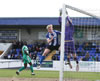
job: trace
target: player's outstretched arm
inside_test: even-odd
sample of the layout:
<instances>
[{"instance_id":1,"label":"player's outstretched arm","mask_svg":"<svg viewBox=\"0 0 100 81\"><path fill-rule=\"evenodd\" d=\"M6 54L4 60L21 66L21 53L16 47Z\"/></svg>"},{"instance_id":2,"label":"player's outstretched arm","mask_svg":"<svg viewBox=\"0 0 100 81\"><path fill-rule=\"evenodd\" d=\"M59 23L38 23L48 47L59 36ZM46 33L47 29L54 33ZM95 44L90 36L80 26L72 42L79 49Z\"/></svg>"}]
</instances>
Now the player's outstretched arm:
<instances>
[{"instance_id":1,"label":"player's outstretched arm","mask_svg":"<svg viewBox=\"0 0 100 81\"><path fill-rule=\"evenodd\" d=\"M67 20L71 27L73 27L73 25L72 21L69 16L67 16Z\"/></svg>"},{"instance_id":2,"label":"player's outstretched arm","mask_svg":"<svg viewBox=\"0 0 100 81\"><path fill-rule=\"evenodd\" d=\"M67 19L70 24L72 24L72 21L68 15L67 18Z\"/></svg>"}]
</instances>

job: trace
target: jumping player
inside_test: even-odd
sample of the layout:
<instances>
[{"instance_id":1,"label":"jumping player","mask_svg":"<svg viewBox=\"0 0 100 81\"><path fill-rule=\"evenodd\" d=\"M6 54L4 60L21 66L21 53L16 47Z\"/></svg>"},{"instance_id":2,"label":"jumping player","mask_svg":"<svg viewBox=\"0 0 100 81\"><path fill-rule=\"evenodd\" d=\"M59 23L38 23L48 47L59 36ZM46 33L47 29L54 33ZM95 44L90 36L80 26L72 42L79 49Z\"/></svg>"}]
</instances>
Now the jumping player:
<instances>
[{"instance_id":1,"label":"jumping player","mask_svg":"<svg viewBox=\"0 0 100 81\"><path fill-rule=\"evenodd\" d=\"M19 75L21 71L25 69L27 66L28 63L30 66L31 71L32 75L35 75L34 71L33 73L33 68L31 60L29 53L29 50L27 46L27 42L26 44L25 42L22 48L22 52L23 56L24 67L22 67L17 71L16 72L17 75Z\"/></svg>"},{"instance_id":2,"label":"jumping player","mask_svg":"<svg viewBox=\"0 0 100 81\"><path fill-rule=\"evenodd\" d=\"M69 64L70 68L72 68L72 66L70 62L71 55L72 55L74 60L75 60L77 65L76 66L76 71L80 70L79 69L79 64L76 54L75 50L74 37L73 39L74 31L74 27L72 23L72 21L69 17L68 15L66 19L65 32L65 52L67 55L67 61L69 62L64 64ZM59 22L61 26L61 17L60 18L59 16ZM61 16L62 12L60 10L60 16ZM68 14L67 11L66 13Z\"/></svg>"},{"instance_id":3,"label":"jumping player","mask_svg":"<svg viewBox=\"0 0 100 81\"><path fill-rule=\"evenodd\" d=\"M53 29L53 25L51 23L49 26L48 24L46 28L48 32L46 35L47 42L48 44L44 51L44 52L40 60L40 65L38 66L38 70L39 69L41 65L47 54L54 50L60 50L60 44L58 38L58 36L62 33L60 31L54 30Z\"/></svg>"}]
</instances>

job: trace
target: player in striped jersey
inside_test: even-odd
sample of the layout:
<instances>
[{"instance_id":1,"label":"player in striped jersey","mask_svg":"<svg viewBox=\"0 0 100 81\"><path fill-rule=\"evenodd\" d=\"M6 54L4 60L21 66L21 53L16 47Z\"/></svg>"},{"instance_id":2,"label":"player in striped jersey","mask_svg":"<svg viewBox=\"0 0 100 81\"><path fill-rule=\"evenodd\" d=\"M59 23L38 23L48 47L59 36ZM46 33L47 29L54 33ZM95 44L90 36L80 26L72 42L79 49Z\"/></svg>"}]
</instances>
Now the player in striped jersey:
<instances>
[{"instance_id":1,"label":"player in striped jersey","mask_svg":"<svg viewBox=\"0 0 100 81\"><path fill-rule=\"evenodd\" d=\"M44 52L40 60L40 65L38 67L39 69L41 65L47 54L54 50L60 50L60 45L58 36L62 33L61 32L56 30L53 30L53 25L51 24L46 26L48 27L46 28L48 32L46 35L47 42L48 44L44 51Z\"/></svg>"}]
</instances>

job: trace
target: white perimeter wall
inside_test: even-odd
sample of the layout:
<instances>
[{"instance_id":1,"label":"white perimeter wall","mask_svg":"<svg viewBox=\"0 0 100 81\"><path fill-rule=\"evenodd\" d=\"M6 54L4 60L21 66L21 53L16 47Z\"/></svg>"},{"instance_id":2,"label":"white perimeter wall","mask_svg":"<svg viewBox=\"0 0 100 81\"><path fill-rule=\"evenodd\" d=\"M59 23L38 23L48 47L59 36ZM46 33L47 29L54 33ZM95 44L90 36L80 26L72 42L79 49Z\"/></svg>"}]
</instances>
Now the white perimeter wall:
<instances>
[{"instance_id":1,"label":"white perimeter wall","mask_svg":"<svg viewBox=\"0 0 100 81\"><path fill-rule=\"evenodd\" d=\"M79 67L80 67L79 71L90 72L100 72L100 62L91 62L93 61L89 62L80 61L79 63ZM0 68L13 68L22 67L23 66L23 62L20 60L0 60ZM38 69L35 67L34 66L34 70L52 70L59 71L60 67L60 62L58 61L53 61L53 68L42 68ZM73 69L70 69L68 65L64 65L64 71L76 71L76 64L73 60L71 63L72 63ZM34 62L33 60L32 62ZM28 65L28 67L29 67L29 66Z\"/></svg>"}]
</instances>

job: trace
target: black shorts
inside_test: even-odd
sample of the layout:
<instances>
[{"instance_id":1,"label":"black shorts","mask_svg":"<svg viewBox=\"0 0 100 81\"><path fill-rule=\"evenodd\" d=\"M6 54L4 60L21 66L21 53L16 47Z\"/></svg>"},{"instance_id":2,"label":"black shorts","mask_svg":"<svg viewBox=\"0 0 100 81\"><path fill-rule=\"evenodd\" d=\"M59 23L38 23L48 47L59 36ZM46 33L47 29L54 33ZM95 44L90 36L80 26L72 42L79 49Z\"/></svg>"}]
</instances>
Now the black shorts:
<instances>
[{"instance_id":1,"label":"black shorts","mask_svg":"<svg viewBox=\"0 0 100 81\"><path fill-rule=\"evenodd\" d=\"M47 48L48 49L52 51L55 50L59 50L60 45L52 46L53 45L48 45Z\"/></svg>"}]
</instances>

